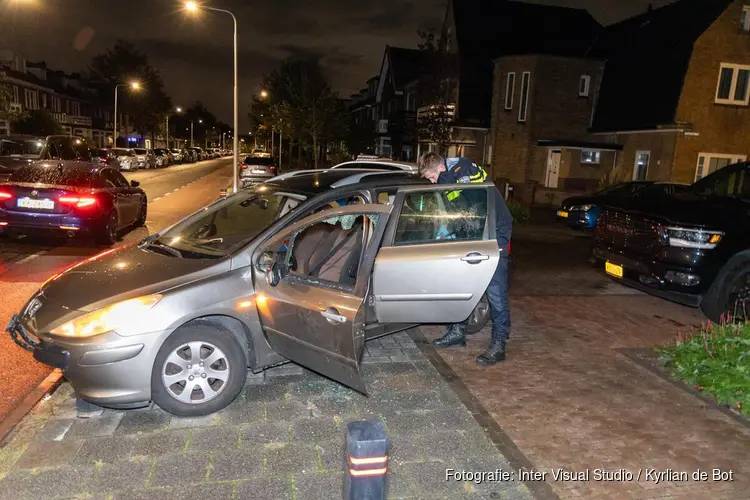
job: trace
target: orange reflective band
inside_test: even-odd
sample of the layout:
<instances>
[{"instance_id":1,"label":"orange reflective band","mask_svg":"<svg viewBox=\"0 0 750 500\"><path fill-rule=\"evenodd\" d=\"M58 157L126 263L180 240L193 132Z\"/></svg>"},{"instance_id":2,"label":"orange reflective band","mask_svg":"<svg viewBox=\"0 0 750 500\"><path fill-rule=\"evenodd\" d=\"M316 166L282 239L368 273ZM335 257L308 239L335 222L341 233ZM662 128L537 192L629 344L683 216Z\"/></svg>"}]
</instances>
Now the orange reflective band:
<instances>
[{"instance_id":1,"label":"orange reflective band","mask_svg":"<svg viewBox=\"0 0 750 500\"><path fill-rule=\"evenodd\" d=\"M381 468L377 469L373 469L361 470L348 469L351 476L357 477L370 476L385 475L387 471L387 468Z\"/></svg>"},{"instance_id":2,"label":"orange reflective band","mask_svg":"<svg viewBox=\"0 0 750 500\"><path fill-rule=\"evenodd\" d=\"M383 456L379 457L374 457L360 458L350 457L350 463L353 465L381 464L386 462L388 458L387 456Z\"/></svg>"}]
</instances>

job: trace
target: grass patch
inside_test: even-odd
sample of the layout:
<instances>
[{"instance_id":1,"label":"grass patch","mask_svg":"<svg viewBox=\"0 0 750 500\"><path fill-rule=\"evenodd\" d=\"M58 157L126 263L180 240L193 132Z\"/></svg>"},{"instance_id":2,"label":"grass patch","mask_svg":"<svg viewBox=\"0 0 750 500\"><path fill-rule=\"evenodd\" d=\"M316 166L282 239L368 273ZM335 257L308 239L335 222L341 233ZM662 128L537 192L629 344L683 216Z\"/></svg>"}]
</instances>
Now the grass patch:
<instances>
[{"instance_id":1,"label":"grass patch","mask_svg":"<svg viewBox=\"0 0 750 500\"><path fill-rule=\"evenodd\" d=\"M526 223L531 222L531 213L530 209L526 206L514 201L507 201L506 204L507 207L514 220L514 223Z\"/></svg>"},{"instance_id":2,"label":"grass patch","mask_svg":"<svg viewBox=\"0 0 750 500\"><path fill-rule=\"evenodd\" d=\"M715 399L718 403L726 406L746 416L750 416L750 323L734 324L728 322L720 324L709 323L701 327L697 332L687 335L678 332L675 344L658 350L659 355L674 378L694 386L699 390Z\"/></svg>"}]
</instances>

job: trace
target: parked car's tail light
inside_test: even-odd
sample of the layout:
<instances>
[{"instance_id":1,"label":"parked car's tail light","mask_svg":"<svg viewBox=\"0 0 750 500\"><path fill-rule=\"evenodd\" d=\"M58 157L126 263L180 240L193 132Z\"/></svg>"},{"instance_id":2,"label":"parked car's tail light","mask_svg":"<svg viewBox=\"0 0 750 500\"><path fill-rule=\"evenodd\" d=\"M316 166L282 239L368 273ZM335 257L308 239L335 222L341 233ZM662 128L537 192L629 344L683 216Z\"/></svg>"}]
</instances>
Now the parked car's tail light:
<instances>
[{"instance_id":1,"label":"parked car's tail light","mask_svg":"<svg viewBox=\"0 0 750 500\"><path fill-rule=\"evenodd\" d=\"M86 196L61 196L58 201L63 204L72 205L78 208L83 208L92 207L96 205L97 201L96 197Z\"/></svg>"},{"instance_id":2,"label":"parked car's tail light","mask_svg":"<svg viewBox=\"0 0 750 500\"><path fill-rule=\"evenodd\" d=\"M276 170L276 166L275 165L271 165L269 168L269 170L273 172L274 171Z\"/></svg>"},{"instance_id":3,"label":"parked car's tail light","mask_svg":"<svg viewBox=\"0 0 750 500\"><path fill-rule=\"evenodd\" d=\"M13 198L13 194L7 191L0 191L0 201L8 200Z\"/></svg>"},{"instance_id":4,"label":"parked car's tail light","mask_svg":"<svg viewBox=\"0 0 750 500\"><path fill-rule=\"evenodd\" d=\"M721 240L723 236L723 232L707 230L685 228L679 227L667 227L667 239L670 246L686 248L709 249L713 249Z\"/></svg>"},{"instance_id":5,"label":"parked car's tail light","mask_svg":"<svg viewBox=\"0 0 750 500\"><path fill-rule=\"evenodd\" d=\"M242 165L242 169L247 169L248 167L248 165L243 163Z\"/></svg>"},{"instance_id":6,"label":"parked car's tail light","mask_svg":"<svg viewBox=\"0 0 750 500\"><path fill-rule=\"evenodd\" d=\"M122 329L129 329L140 326L143 322L143 315L161 300L162 295L154 294L123 301L83 315L64 324L57 328L51 330L50 333L57 336L84 338Z\"/></svg>"}]
</instances>

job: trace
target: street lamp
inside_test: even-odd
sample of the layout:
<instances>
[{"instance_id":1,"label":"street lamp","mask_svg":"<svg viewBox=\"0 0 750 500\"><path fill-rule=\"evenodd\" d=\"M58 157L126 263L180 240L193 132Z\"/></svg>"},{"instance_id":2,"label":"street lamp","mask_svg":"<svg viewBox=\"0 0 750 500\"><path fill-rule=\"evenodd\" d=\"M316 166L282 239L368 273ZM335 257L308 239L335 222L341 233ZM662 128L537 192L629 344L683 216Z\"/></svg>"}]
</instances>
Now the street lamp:
<instances>
[{"instance_id":1,"label":"street lamp","mask_svg":"<svg viewBox=\"0 0 750 500\"><path fill-rule=\"evenodd\" d=\"M268 97L268 92L266 90L262 90L260 93L260 97L264 98L264 99Z\"/></svg>"},{"instance_id":2,"label":"street lamp","mask_svg":"<svg viewBox=\"0 0 750 500\"><path fill-rule=\"evenodd\" d=\"M117 112L118 104L118 88L124 86L129 86L133 90L138 90L141 88L140 83L136 81L133 81L129 83L124 83L115 85L114 94L114 112L113 135L113 147L117 146L116 142L118 131L117 122L118 110Z\"/></svg>"},{"instance_id":3,"label":"street lamp","mask_svg":"<svg viewBox=\"0 0 750 500\"><path fill-rule=\"evenodd\" d=\"M167 112L166 119L166 148L168 149L170 148L169 143L169 118L170 114L168 113ZM181 113L182 112L182 108L178 106L179 107L176 107L174 111L177 113Z\"/></svg>"},{"instance_id":4,"label":"street lamp","mask_svg":"<svg viewBox=\"0 0 750 500\"><path fill-rule=\"evenodd\" d=\"M228 10L221 9L200 5L194 1L188 1L184 4L187 11L197 13L200 9L204 9L227 14L231 16L234 24L234 35L233 39L234 53L233 57L234 61L234 85L233 89L234 103L234 107L233 126L235 131L238 130L238 67L237 20L234 14ZM239 162L238 139L235 134L233 141L233 193L238 191Z\"/></svg>"},{"instance_id":5,"label":"street lamp","mask_svg":"<svg viewBox=\"0 0 750 500\"><path fill-rule=\"evenodd\" d=\"M194 136L194 122L195 121L191 120L190 134L191 140L191 147L194 147L193 134ZM198 123L201 124L203 123L202 119L200 119L199 118Z\"/></svg>"}]
</instances>

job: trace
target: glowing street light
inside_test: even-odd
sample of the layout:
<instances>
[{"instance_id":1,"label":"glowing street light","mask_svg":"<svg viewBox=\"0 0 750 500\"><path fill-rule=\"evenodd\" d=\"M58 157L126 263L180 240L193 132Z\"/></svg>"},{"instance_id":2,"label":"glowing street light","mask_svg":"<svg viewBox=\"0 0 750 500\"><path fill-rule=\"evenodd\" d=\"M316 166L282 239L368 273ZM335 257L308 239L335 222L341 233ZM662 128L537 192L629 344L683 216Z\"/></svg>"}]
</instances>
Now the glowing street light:
<instances>
[{"instance_id":1,"label":"glowing street light","mask_svg":"<svg viewBox=\"0 0 750 500\"><path fill-rule=\"evenodd\" d=\"M132 90L136 91L141 89L141 84L137 81L132 81L129 83L123 83L115 85L114 94L114 112L113 135L113 147L117 147L116 141L118 133L117 121L118 113L118 87L129 86Z\"/></svg>"},{"instance_id":2,"label":"glowing street light","mask_svg":"<svg viewBox=\"0 0 750 500\"><path fill-rule=\"evenodd\" d=\"M268 97L269 94L268 93L266 90L262 90L260 93L260 97L264 98L264 99Z\"/></svg>"},{"instance_id":3,"label":"glowing street light","mask_svg":"<svg viewBox=\"0 0 750 500\"><path fill-rule=\"evenodd\" d=\"M234 107L233 126L234 130L238 130L238 118L239 114L238 99L238 46L237 39L238 25L236 17L231 11L217 8L200 5L194 1L186 1L184 4L186 11L196 14L201 10L204 9L227 14L231 16L233 20L234 28L233 44L234 48L233 52L234 68L234 79L233 93ZM233 141L233 192L238 192L239 162L238 139L235 134Z\"/></svg>"}]
</instances>

